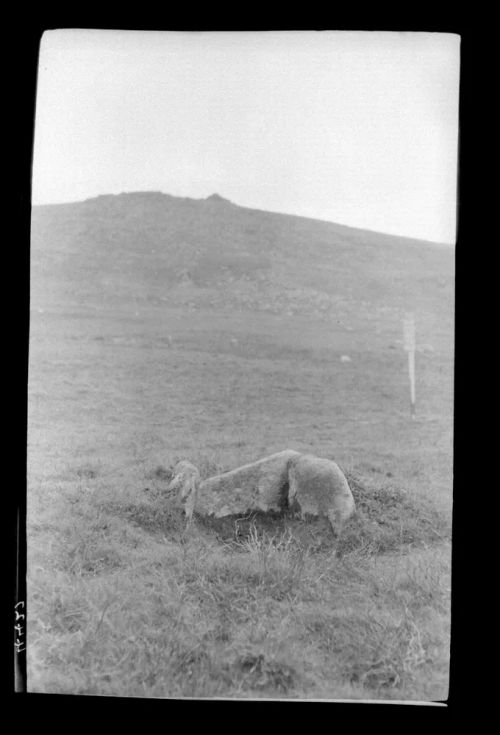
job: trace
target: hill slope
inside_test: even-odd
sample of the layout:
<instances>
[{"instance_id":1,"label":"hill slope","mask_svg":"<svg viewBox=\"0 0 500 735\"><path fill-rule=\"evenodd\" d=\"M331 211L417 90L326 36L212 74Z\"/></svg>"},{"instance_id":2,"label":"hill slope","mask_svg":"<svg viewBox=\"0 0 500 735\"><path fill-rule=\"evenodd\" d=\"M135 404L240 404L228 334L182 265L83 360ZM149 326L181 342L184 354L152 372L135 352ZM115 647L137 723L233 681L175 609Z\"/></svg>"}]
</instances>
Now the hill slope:
<instances>
[{"instance_id":1,"label":"hill slope","mask_svg":"<svg viewBox=\"0 0 500 735\"><path fill-rule=\"evenodd\" d=\"M101 196L78 203L34 206L32 218L32 299L34 308L69 307L114 308L169 305L201 310L257 311L288 315L301 314L346 324L353 319L384 324L408 310L418 311L420 326L450 336L452 323L454 250L430 243L361 230L323 221L244 208L215 195L201 201L153 192L124 194Z\"/></svg>"}]
</instances>

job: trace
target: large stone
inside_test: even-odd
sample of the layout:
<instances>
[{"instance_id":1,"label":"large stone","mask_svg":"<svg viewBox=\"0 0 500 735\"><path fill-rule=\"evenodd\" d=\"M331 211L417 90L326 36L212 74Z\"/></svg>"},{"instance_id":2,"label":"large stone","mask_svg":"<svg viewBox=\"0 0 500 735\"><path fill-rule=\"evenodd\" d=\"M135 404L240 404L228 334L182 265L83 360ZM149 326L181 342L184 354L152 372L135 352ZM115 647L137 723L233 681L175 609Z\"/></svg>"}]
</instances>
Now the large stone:
<instances>
[{"instance_id":1,"label":"large stone","mask_svg":"<svg viewBox=\"0 0 500 735\"><path fill-rule=\"evenodd\" d=\"M230 515L244 513L252 510L271 511L280 511L286 506L288 493L288 470L290 462L301 455L292 449L280 452L222 474L210 477L199 484L194 508L197 513L214 516L218 518Z\"/></svg>"},{"instance_id":2,"label":"large stone","mask_svg":"<svg viewBox=\"0 0 500 735\"><path fill-rule=\"evenodd\" d=\"M339 536L346 520L354 513L355 505L353 496L346 478L337 464L331 460L319 458L312 455L300 455L289 462L289 503L291 507L298 505L303 520L308 516L324 516L328 517L335 535Z\"/></svg>"},{"instance_id":3,"label":"large stone","mask_svg":"<svg viewBox=\"0 0 500 735\"><path fill-rule=\"evenodd\" d=\"M188 461L181 461L173 468L173 478L168 489L177 493L189 520L194 511L202 515L218 518L255 511L272 511L281 512L288 508L298 508L302 518L324 516L329 519L335 536L339 536L346 521L354 512L355 504L347 479L337 464L330 460L302 454L293 450L286 450L222 474L211 477L201 482L198 469Z\"/></svg>"}]
</instances>

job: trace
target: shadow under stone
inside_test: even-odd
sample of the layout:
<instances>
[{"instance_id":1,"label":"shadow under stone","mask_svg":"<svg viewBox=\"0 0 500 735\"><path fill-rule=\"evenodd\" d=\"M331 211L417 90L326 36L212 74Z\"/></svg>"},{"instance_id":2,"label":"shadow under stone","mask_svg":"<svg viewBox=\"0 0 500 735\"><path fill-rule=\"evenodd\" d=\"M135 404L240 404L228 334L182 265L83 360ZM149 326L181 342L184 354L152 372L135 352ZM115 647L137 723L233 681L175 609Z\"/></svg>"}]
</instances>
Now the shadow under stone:
<instances>
[{"instance_id":1,"label":"shadow under stone","mask_svg":"<svg viewBox=\"0 0 500 735\"><path fill-rule=\"evenodd\" d=\"M333 549L335 545L335 539L328 519L312 517L302 520L298 514L292 509L287 508L283 511L252 511L244 515L238 514L218 518L194 514L193 520L197 527L202 531L212 536L222 544L231 546L236 550L245 550L244 545L257 539L263 539L278 546L283 543L291 542L315 550Z\"/></svg>"}]
</instances>

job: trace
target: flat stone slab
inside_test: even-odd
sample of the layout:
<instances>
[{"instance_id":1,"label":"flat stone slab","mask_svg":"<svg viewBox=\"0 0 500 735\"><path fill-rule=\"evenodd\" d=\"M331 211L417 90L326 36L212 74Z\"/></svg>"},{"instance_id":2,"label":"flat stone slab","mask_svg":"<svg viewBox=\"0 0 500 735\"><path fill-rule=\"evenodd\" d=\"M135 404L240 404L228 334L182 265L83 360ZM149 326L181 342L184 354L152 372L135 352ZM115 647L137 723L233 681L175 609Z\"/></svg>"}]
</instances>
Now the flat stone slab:
<instances>
[{"instance_id":1,"label":"flat stone slab","mask_svg":"<svg viewBox=\"0 0 500 735\"><path fill-rule=\"evenodd\" d=\"M197 513L214 516L218 518L230 515L244 513L252 510L281 511L288 501L288 471L291 460L301 457L300 453L293 450L285 450L233 470L207 479L199 484L194 509Z\"/></svg>"}]
</instances>

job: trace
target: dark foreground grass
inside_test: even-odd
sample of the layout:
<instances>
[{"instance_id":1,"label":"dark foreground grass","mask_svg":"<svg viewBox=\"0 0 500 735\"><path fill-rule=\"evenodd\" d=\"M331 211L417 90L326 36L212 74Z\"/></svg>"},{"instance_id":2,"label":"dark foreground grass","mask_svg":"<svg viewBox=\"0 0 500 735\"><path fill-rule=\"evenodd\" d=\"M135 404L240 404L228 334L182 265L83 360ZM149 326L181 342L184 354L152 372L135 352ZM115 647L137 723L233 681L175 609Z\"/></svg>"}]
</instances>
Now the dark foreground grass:
<instances>
[{"instance_id":1,"label":"dark foreground grass","mask_svg":"<svg viewBox=\"0 0 500 735\"><path fill-rule=\"evenodd\" d=\"M28 684L30 691L130 696L438 699L447 697L450 551L448 521L422 497L417 499L395 487L375 486L360 475L348 474L359 510L344 532L342 558L334 556L328 527L319 522L302 523L291 517L278 518L255 514L244 519L232 518L217 526L196 518L188 529L179 506L167 492L170 468L159 466L144 473L142 487L121 487L99 476L99 469L87 466L85 484L69 490L38 534L33 530L30 544ZM217 463L196 459L205 476L212 472ZM43 545L52 524L52 546Z\"/></svg>"}]
</instances>

